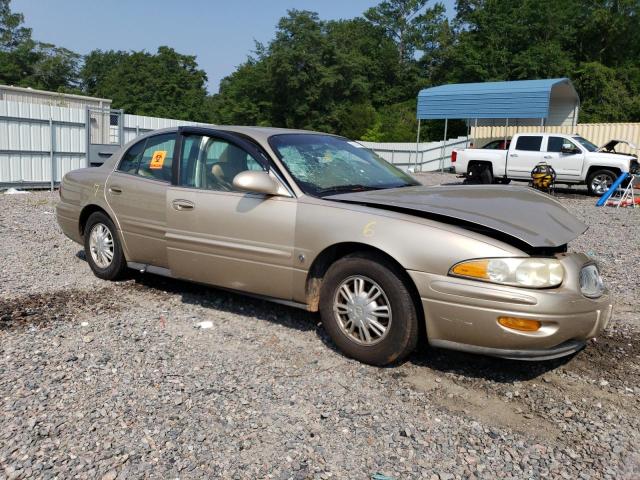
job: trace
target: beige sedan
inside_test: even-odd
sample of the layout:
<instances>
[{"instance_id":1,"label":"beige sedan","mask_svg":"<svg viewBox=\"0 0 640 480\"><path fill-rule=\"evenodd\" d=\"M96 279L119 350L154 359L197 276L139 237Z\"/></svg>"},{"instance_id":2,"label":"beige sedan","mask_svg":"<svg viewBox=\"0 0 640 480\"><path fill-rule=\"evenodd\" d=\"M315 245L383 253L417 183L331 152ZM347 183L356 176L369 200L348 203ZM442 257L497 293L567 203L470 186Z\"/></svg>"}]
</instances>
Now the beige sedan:
<instances>
[{"instance_id":1,"label":"beige sedan","mask_svg":"<svg viewBox=\"0 0 640 480\"><path fill-rule=\"evenodd\" d=\"M426 187L355 142L337 136L303 131L242 127L183 127L152 132L131 142L100 167L72 171L63 178L56 217L66 236L84 246L88 263L98 277L109 280L123 276L130 269L212 285L320 312L323 324L337 346L348 356L380 366L405 358L421 341L439 347L515 359L549 359L574 353L605 328L613 308L595 263L583 254L567 253L567 244L587 229L553 198L524 187L471 185Z\"/></svg>"}]
</instances>

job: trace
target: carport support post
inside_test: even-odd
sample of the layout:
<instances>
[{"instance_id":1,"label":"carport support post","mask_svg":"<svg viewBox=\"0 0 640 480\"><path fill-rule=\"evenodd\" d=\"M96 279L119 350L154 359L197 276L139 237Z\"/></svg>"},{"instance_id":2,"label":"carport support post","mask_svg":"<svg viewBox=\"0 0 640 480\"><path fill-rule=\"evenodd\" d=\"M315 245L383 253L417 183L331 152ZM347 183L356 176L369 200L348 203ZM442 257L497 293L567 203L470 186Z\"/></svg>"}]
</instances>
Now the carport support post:
<instances>
[{"instance_id":1,"label":"carport support post","mask_svg":"<svg viewBox=\"0 0 640 480\"><path fill-rule=\"evenodd\" d=\"M507 150L507 142L508 134L509 120L507 117L505 125L504 142L505 150Z\"/></svg>"},{"instance_id":2,"label":"carport support post","mask_svg":"<svg viewBox=\"0 0 640 480\"><path fill-rule=\"evenodd\" d=\"M446 148L447 133L448 127L448 120L446 117L445 120L444 135L441 154L440 164L440 168L442 174L444 171L444 167Z\"/></svg>"},{"instance_id":3,"label":"carport support post","mask_svg":"<svg viewBox=\"0 0 640 480\"><path fill-rule=\"evenodd\" d=\"M467 131L465 148L469 148L469 144L470 128L471 128L470 123L470 119L467 119Z\"/></svg>"},{"instance_id":4,"label":"carport support post","mask_svg":"<svg viewBox=\"0 0 640 480\"><path fill-rule=\"evenodd\" d=\"M417 139L416 142L416 154L415 161L414 174L416 170L418 163L418 155L420 138L421 120L422 119L418 119Z\"/></svg>"}]
</instances>

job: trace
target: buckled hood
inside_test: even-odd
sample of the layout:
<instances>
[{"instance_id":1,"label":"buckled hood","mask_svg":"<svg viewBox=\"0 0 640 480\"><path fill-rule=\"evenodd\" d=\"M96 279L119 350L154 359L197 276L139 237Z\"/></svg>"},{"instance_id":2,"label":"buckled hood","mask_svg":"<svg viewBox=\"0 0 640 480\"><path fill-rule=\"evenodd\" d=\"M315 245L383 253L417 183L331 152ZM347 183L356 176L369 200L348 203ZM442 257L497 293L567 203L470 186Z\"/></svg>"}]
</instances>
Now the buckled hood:
<instances>
[{"instance_id":1,"label":"buckled hood","mask_svg":"<svg viewBox=\"0 0 640 480\"><path fill-rule=\"evenodd\" d=\"M438 216L460 221L463 228L469 223L485 227L517 239L532 247L559 247L566 244L586 231L588 227L574 216L557 201L550 196L527 187L488 185L455 185L429 187L421 186L358 192L328 196L324 199L361 204L383 209L400 210L410 213Z\"/></svg>"}]
</instances>

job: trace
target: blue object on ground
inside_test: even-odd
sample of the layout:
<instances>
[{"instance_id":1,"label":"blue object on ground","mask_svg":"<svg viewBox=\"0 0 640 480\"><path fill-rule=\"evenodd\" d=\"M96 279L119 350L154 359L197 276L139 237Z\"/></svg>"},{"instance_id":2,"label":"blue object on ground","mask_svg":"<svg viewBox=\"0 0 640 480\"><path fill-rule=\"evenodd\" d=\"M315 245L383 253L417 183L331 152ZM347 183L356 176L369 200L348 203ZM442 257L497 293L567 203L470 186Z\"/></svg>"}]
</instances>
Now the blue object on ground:
<instances>
[{"instance_id":1,"label":"blue object on ground","mask_svg":"<svg viewBox=\"0 0 640 480\"><path fill-rule=\"evenodd\" d=\"M627 178L629 174L627 172L623 172L613 183L609 189L600 198L596 204L597 208L605 205L607 201L618 188L623 181Z\"/></svg>"}]
</instances>

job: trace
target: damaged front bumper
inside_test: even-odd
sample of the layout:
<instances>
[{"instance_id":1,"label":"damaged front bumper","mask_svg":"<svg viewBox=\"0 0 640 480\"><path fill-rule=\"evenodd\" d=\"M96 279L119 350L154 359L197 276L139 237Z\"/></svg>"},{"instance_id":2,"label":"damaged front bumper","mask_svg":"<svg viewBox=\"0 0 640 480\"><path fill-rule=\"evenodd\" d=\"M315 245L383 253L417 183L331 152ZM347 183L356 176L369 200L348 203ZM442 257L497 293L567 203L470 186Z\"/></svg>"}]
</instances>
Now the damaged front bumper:
<instances>
[{"instance_id":1,"label":"damaged front bumper","mask_svg":"<svg viewBox=\"0 0 640 480\"><path fill-rule=\"evenodd\" d=\"M563 254L557 256L565 270L565 279L560 287L540 290L503 286L464 279L413 271L409 272L419 291L424 312L428 339L432 346L506 358L526 360L544 360L570 355L585 347L586 341L599 335L611 319L613 308L608 291L595 300L581 295L579 284L579 272L591 260L583 254ZM542 325L538 330L526 332L505 327L498 322L499 317L511 317L538 321Z\"/></svg>"}]
</instances>

